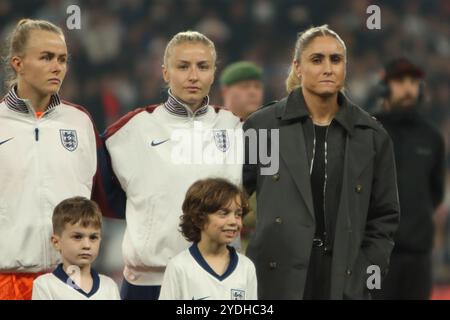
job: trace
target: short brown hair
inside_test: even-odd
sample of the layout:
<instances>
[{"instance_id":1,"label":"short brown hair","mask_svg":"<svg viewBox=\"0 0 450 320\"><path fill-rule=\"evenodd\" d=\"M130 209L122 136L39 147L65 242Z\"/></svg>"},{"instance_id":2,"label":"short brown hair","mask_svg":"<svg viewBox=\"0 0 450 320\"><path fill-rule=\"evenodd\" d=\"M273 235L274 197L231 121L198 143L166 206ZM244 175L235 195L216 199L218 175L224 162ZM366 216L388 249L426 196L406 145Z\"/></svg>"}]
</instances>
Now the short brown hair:
<instances>
[{"instance_id":1,"label":"short brown hair","mask_svg":"<svg viewBox=\"0 0 450 320\"><path fill-rule=\"evenodd\" d=\"M249 210L248 199L246 193L237 186L225 179L219 178L209 178L196 181L188 190L182 206L183 215L181 216L180 231L187 240L193 242L199 242L201 238L201 231L207 219L207 215L217 211L225 206L237 196L240 197L243 216L247 214Z\"/></svg>"},{"instance_id":2,"label":"short brown hair","mask_svg":"<svg viewBox=\"0 0 450 320\"><path fill-rule=\"evenodd\" d=\"M65 228L66 224L70 224L73 225L79 222L84 227L90 227L101 229L102 225L102 214L97 204L93 201L80 196L69 198L64 200L57 205L54 210L52 219L53 227L53 234L61 235Z\"/></svg>"}]
</instances>

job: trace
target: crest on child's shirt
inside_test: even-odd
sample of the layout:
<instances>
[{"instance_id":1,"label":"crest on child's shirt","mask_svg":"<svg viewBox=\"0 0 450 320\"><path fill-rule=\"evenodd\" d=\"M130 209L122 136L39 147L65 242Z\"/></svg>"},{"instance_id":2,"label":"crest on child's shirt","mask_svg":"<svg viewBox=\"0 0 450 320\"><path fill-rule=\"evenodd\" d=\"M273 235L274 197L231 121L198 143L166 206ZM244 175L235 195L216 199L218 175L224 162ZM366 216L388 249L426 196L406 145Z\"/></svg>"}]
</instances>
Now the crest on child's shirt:
<instances>
[{"instance_id":1,"label":"crest on child's shirt","mask_svg":"<svg viewBox=\"0 0 450 320\"><path fill-rule=\"evenodd\" d=\"M231 300L245 300L245 291L243 290L235 289L231 289Z\"/></svg>"},{"instance_id":2,"label":"crest on child's shirt","mask_svg":"<svg viewBox=\"0 0 450 320\"><path fill-rule=\"evenodd\" d=\"M78 142L76 130L70 130L60 129L60 135L62 144L66 149L70 151L74 151L77 147L78 146Z\"/></svg>"},{"instance_id":3,"label":"crest on child's shirt","mask_svg":"<svg viewBox=\"0 0 450 320\"><path fill-rule=\"evenodd\" d=\"M215 143L217 147L220 151L225 152L227 151L230 145L230 144L227 132L226 130L213 130L213 132Z\"/></svg>"}]
</instances>

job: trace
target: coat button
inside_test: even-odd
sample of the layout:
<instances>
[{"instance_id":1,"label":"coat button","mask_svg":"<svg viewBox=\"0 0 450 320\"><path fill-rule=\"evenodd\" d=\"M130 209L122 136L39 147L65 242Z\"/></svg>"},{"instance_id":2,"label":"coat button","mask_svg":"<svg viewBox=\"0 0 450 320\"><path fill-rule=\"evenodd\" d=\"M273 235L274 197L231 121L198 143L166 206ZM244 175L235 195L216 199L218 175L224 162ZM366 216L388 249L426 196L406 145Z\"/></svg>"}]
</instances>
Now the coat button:
<instances>
[{"instance_id":1,"label":"coat button","mask_svg":"<svg viewBox=\"0 0 450 320\"><path fill-rule=\"evenodd\" d=\"M279 173L277 173L272 176L272 177L274 181L278 181L280 177Z\"/></svg>"},{"instance_id":2,"label":"coat button","mask_svg":"<svg viewBox=\"0 0 450 320\"><path fill-rule=\"evenodd\" d=\"M277 267L277 263L273 261L272 260L269 264L269 268L271 269L275 269Z\"/></svg>"},{"instance_id":3,"label":"coat button","mask_svg":"<svg viewBox=\"0 0 450 320\"><path fill-rule=\"evenodd\" d=\"M352 271L349 269L346 270L346 275L349 276L353 275L352 274Z\"/></svg>"},{"instance_id":4,"label":"coat button","mask_svg":"<svg viewBox=\"0 0 450 320\"><path fill-rule=\"evenodd\" d=\"M357 193L361 193L362 191L362 186L361 185L357 185L355 188L355 190Z\"/></svg>"},{"instance_id":5,"label":"coat button","mask_svg":"<svg viewBox=\"0 0 450 320\"><path fill-rule=\"evenodd\" d=\"M277 224L281 224L282 222L282 218L280 217L276 217L275 221Z\"/></svg>"}]
</instances>

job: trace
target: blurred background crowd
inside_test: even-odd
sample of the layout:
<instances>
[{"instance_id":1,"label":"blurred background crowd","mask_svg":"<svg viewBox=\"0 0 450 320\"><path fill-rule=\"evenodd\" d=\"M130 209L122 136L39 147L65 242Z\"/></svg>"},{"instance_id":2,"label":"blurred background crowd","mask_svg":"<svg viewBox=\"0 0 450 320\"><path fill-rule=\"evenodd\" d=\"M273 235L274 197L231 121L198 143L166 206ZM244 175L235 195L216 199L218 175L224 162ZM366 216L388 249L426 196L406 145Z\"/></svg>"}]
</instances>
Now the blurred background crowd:
<instances>
[{"instance_id":1,"label":"blurred background crowd","mask_svg":"<svg viewBox=\"0 0 450 320\"><path fill-rule=\"evenodd\" d=\"M168 40L179 31L198 30L214 40L218 54L217 77L226 65L237 60L251 60L264 69L265 103L286 96L284 84L291 60L297 33L313 25L327 24L341 36L347 45L348 62L346 91L351 99L369 112L377 109L381 71L385 62L397 56L406 55L426 71L426 98L420 111L441 130L446 142L447 158L447 192L444 204L435 213L435 297L445 296L445 285L450 283L450 185L450 0L408 0L386 1L350 0L342 1L312 0L286 0L280 1L258 0L202 0L119 0L115 1L83 0L0 0L0 33L2 48L7 34L22 17L45 19L64 27L70 55L68 75L60 92L64 99L85 106L91 113L100 132L117 119L134 108L163 101L167 93L161 74L162 57ZM122 264L120 252L123 228L123 221L106 221L102 257L97 261L101 271L121 279ZM77 4L81 10L81 30L66 30L67 6ZM381 10L381 29L369 30L366 25L367 6L377 4ZM218 84L211 89L211 104L222 105ZM2 97L6 90L3 86L0 90ZM0 76L2 84L4 73L2 69Z\"/></svg>"}]
</instances>

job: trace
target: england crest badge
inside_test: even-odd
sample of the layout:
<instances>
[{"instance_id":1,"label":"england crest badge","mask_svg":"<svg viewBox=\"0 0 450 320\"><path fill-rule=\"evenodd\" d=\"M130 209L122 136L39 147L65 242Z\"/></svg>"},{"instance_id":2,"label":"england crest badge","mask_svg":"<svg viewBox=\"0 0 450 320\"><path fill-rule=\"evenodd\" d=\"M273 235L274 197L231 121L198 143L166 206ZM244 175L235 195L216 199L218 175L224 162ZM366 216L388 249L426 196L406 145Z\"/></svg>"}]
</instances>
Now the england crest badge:
<instances>
[{"instance_id":1,"label":"england crest badge","mask_svg":"<svg viewBox=\"0 0 450 320\"><path fill-rule=\"evenodd\" d=\"M245 292L244 290L232 289L231 290L231 300L245 300Z\"/></svg>"},{"instance_id":2,"label":"england crest badge","mask_svg":"<svg viewBox=\"0 0 450 320\"><path fill-rule=\"evenodd\" d=\"M66 149L70 151L74 151L77 147L78 146L78 142L76 130L70 130L60 129L60 135L62 144Z\"/></svg>"},{"instance_id":3,"label":"england crest badge","mask_svg":"<svg viewBox=\"0 0 450 320\"><path fill-rule=\"evenodd\" d=\"M213 130L213 133L216 146L220 151L225 152L229 149L230 145L230 144L227 132L226 130Z\"/></svg>"}]
</instances>

